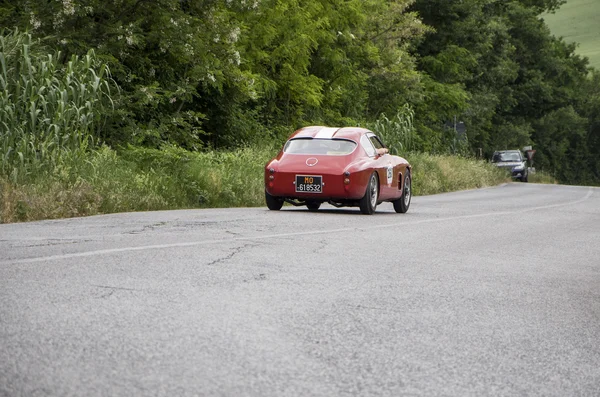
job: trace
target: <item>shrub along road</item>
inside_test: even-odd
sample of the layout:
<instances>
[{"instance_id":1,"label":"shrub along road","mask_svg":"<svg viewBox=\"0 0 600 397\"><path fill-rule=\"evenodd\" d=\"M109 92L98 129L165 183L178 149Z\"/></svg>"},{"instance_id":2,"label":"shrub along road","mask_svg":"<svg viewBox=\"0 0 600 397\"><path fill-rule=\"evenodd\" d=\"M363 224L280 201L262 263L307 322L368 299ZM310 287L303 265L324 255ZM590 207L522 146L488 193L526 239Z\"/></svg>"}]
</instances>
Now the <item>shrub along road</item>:
<instances>
[{"instance_id":1,"label":"shrub along road","mask_svg":"<svg viewBox=\"0 0 600 397\"><path fill-rule=\"evenodd\" d=\"M292 207L271 213L264 208L196 210L121 214L0 226L0 395L227 395L277 396L288 395L556 395L597 395L600 391L600 245L600 190L596 188L512 183L499 187L415 198L406 215L395 214L390 204L381 205L374 216L360 216L356 210L327 209L314 213Z\"/></svg>"}]
</instances>

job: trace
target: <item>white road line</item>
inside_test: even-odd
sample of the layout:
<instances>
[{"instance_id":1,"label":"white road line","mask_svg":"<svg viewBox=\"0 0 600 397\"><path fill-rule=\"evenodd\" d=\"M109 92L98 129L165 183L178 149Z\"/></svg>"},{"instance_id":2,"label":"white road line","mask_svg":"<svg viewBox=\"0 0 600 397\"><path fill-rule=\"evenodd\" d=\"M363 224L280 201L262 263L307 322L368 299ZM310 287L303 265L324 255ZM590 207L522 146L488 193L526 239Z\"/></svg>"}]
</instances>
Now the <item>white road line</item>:
<instances>
[{"instance_id":1,"label":"white road line","mask_svg":"<svg viewBox=\"0 0 600 397\"><path fill-rule=\"evenodd\" d=\"M582 198L575 201L536 207L511 211L501 211L441 218L435 218L409 222L398 222L389 224L377 225L362 227L353 227L333 229L308 231L276 234L250 237L236 237L229 239L217 239L192 242L188 242L164 244L108 249L66 254L12 260L0 261L0 265L4 265L28 263L35 263L56 260L104 255L125 252L184 247L188 247L212 244L229 243L239 241L247 241L273 239L298 236L348 232L355 231L361 231L415 225L429 223L494 216L511 215L545 209L569 206L583 202L589 199L593 193L593 189L589 188L587 194Z\"/></svg>"}]
</instances>

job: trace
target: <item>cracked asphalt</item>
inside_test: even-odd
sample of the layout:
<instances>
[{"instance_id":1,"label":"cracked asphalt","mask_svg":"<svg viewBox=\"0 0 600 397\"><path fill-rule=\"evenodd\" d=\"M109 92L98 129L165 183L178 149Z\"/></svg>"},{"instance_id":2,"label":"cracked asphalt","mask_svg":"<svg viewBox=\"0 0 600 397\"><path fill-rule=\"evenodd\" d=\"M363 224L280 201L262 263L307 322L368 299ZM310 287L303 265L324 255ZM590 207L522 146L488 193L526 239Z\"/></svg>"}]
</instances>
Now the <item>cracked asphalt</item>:
<instances>
[{"instance_id":1,"label":"cracked asphalt","mask_svg":"<svg viewBox=\"0 0 600 397\"><path fill-rule=\"evenodd\" d=\"M72 219L0 225L0 396L555 396L600 396L600 188L510 183L499 187L415 198L408 214L394 214L391 204L381 204L374 216L361 216L356 209L324 208L315 214L292 206L275 213L262 208L212 209L118 214Z\"/></svg>"}]
</instances>

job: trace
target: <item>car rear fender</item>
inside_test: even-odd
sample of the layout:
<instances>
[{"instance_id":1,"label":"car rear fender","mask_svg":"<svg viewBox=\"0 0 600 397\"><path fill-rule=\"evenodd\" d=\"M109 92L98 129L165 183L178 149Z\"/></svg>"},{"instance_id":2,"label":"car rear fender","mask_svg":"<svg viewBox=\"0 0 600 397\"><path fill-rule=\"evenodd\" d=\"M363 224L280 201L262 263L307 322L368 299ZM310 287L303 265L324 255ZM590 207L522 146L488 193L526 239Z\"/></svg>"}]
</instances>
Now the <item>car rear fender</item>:
<instances>
[{"instance_id":1,"label":"car rear fender","mask_svg":"<svg viewBox=\"0 0 600 397\"><path fill-rule=\"evenodd\" d=\"M365 192L371 176L374 170L373 166L372 159L358 159L347 166L344 171L345 175L349 173L348 177L350 181L350 185L355 189L363 193ZM381 180L381 176L378 172L378 179Z\"/></svg>"}]
</instances>

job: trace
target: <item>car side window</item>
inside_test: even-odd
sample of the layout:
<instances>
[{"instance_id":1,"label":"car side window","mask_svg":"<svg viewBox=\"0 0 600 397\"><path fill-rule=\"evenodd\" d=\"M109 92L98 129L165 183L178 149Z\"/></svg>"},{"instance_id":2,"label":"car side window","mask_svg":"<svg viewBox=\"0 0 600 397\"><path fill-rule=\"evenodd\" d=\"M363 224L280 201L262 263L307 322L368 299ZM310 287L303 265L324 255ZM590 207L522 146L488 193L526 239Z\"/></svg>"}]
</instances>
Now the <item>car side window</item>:
<instances>
[{"instance_id":1,"label":"car side window","mask_svg":"<svg viewBox=\"0 0 600 397\"><path fill-rule=\"evenodd\" d=\"M376 150L371 141L366 135L363 135L360 140L360 143L369 157L375 157L376 153Z\"/></svg>"},{"instance_id":2,"label":"car side window","mask_svg":"<svg viewBox=\"0 0 600 397\"><path fill-rule=\"evenodd\" d=\"M382 142L377 136L373 135L372 134L369 138L374 147L377 149L385 148L385 146Z\"/></svg>"}]
</instances>

